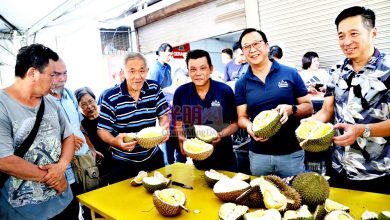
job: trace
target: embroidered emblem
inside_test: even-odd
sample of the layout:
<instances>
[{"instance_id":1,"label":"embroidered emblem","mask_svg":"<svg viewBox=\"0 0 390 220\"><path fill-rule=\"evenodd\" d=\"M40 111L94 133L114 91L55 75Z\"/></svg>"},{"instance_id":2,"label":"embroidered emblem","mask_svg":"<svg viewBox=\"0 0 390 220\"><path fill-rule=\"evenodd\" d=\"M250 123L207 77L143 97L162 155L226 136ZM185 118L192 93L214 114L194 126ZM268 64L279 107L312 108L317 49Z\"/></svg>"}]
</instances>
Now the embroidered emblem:
<instances>
[{"instance_id":1,"label":"embroidered emblem","mask_svg":"<svg viewBox=\"0 0 390 220\"><path fill-rule=\"evenodd\" d=\"M211 106L214 106L219 107L220 106L220 102L218 100L214 100L211 104Z\"/></svg>"},{"instance_id":2,"label":"embroidered emblem","mask_svg":"<svg viewBox=\"0 0 390 220\"><path fill-rule=\"evenodd\" d=\"M288 83L286 81L282 80L283 81L278 82L278 87L281 88L287 88L288 87Z\"/></svg>"}]
</instances>

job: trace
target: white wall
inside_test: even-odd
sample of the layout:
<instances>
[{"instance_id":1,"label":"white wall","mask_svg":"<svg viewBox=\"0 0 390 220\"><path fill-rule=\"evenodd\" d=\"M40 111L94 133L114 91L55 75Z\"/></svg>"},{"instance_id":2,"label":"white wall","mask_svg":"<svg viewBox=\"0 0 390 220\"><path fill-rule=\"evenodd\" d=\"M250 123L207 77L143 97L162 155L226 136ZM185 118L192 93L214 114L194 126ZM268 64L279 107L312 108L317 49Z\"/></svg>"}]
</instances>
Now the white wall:
<instances>
[{"instance_id":1,"label":"white wall","mask_svg":"<svg viewBox=\"0 0 390 220\"><path fill-rule=\"evenodd\" d=\"M87 86L91 88L97 97L105 89L112 86L112 80L108 73L108 68L106 59L103 58L101 50L100 33L97 24L93 22L88 22L81 25L69 27L57 27L52 29L40 31L35 41L37 43L41 43L49 47L58 53L66 63L68 72L68 79L66 87L73 91L78 88L85 86Z\"/></svg>"},{"instance_id":2,"label":"white wall","mask_svg":"<svg viewBox=\"0 0 390 220\"><path fill-rule=\"evenodd\" d=\"M206 39L198 41L197 41L190 43L190 46L191 50L196 49L201 49L206 51L209 52L214 68L214 75L221 74L223 75L225 66L222 62L221 57L221 50L225 48L231 48L234 42L225 41L214 39Z\"/></svg>"},{"instance_id":3,"label":"white wall","mask_svg":"<svg viewBox=\"0 0 390 220\"><path fill-rule=\"evenodd\" d=\"M0 39L0 46L1 44L0 53L0 88L4 88L7 87L13 83L15 78L15 74L14 70L17 52L20 47L20 43L18 39L11 40L11 39L5 40L7 39Z\"/></svg>"}]
</instances>

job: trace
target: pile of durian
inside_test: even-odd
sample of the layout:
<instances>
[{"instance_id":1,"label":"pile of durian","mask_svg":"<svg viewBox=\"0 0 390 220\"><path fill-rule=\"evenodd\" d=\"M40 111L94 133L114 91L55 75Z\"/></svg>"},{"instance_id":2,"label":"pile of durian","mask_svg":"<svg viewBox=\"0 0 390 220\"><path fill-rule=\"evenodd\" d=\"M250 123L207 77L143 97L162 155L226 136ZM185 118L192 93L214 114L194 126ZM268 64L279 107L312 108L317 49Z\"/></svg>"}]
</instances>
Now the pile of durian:
<instances>
[{"instance_id":1,"label":"pile of durian","mask_svg":"<svg viewBox=\"0 0 390 220\"><path fill-rule=\"evenodd\" d=\"M250 184L236 179L234 180L227 177L223 177L214 185L213 190L216 196L225 202L220 208L218 214L220 219L225 220L234 220L238 219L255 220L323 220L350 220L355 219L349 212L349 207L329 199L329 183L324 177L314 172L303 173L295 177L292 182L292 186L290 186L281 178L273 175L263 176L253 179ZM390 212L384 211L379 214L367 211L361 217L361 219L370 220L376 219L383 220L390 220ZM249 213L249 208L258 208L258 210ZM228 190L223 190L229 185Z\"/></svg>"}]
</instances>

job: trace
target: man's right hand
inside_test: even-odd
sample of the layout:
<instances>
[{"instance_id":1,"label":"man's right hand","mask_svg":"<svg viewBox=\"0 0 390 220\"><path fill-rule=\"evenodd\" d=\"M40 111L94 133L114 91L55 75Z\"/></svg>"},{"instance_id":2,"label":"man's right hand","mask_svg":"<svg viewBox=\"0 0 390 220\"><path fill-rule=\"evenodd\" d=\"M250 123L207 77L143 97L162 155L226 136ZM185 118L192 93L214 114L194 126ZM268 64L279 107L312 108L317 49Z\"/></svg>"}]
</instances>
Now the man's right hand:
<instances>
[{"instance_id":1,"label":"man's right hand","mask_svg":"<svg viewBox=\"0 0 390 220\"><path fill-rule=\"evenodd\" d=\"M80 150L84 143L84 140L81 138L75 135L74 134L75 139L74 137L75 143L76 151Z\"/></svg>"},{"instance_id":2,"label":"man's right hand","mask_svg":"<svg viewBox=\"0 0 390 220\"><path fill-rule=\"evenodd\" d=\"M178 139L179 145L181 153L183 156L186 156L186 154L183 148L183 144L186 139L185 136L180 136L179 134Z\"/></svg>"},{"instance_id":3,"label":"man's right hand","mask_svg":"<svg viewBox=\"0 0 390 220\"><path fill-rule=\"evenodd\" d=\"M115 143L114 147L115 147L123 151L126 151L131 152L135 147L138 141L124 142L124 138L126 135L126 133L121 133L115 137Z\"/></svg>"},{"instance_id":4,"label":"man's right hand","mask_svg":"<svg viewBox=\"0 0 390 220\"><path fill-rule=\"evenodd\" d=\"M256 141L260 142L264 142L268 140L270 138L265 138L257 137L254 133L252 129L252 123L248 123L247 127L247 131L250 136Z\"/></svg>"}]
</instances>

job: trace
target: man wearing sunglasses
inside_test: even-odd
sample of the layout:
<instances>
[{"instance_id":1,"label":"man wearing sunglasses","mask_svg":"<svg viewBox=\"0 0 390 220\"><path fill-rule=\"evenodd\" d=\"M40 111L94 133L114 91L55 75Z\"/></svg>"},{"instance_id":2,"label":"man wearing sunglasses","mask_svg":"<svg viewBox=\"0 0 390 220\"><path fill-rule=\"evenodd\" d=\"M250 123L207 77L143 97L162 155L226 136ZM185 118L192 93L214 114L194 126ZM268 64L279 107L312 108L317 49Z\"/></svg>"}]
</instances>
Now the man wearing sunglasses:
<instances>
[{"instance_id":1,"label":"man wearing sunglasses","mask_svg":"<svg viewBox=\"0 0 390 220\"><path fill-rule=\"evenodd\" d=\"M389 111L390 95L389 91L390 75L390 59L373 46L377 31L375 24L375 13L371 10L363 7L355 6L343 10L337 17L335 21L337 29L340 48L347 58L330 69L330 82L327 86L323 108L311 118L326 122L334 120L337 136L333 137L335 146L332 153L332 165L334 169L329 169L330 181L331 186L390 194L390 115Z\"/></svg>"},{"instance_id":2,"label":"man wearing sunglasses","mask_svg":"<svg viewBox=\"0 0 390 220\"><path fill-rule=\"evenodd\" d=\"M239 41L246 59L250 66L245 74L237 82L235 86L235 92L238 117L238 123L240 127L247 130L251 137L249 148L250 169L252 174L258 176L263 175L274 174L283 177L292 176L304 171L304 152L300 147L294 133L299 124L300 118L310 116L312 112L312 105L305 85L296 69L280 64L276 61L268 57L269 49L269 45L265 34L261 31L251 28L243 31ZM283 125L277 134L267 139L258 137L253 133L252 126L252 122L256 115L262 111L274 109L282 116L280 120Z\"/></svg>"}]
</instances>

